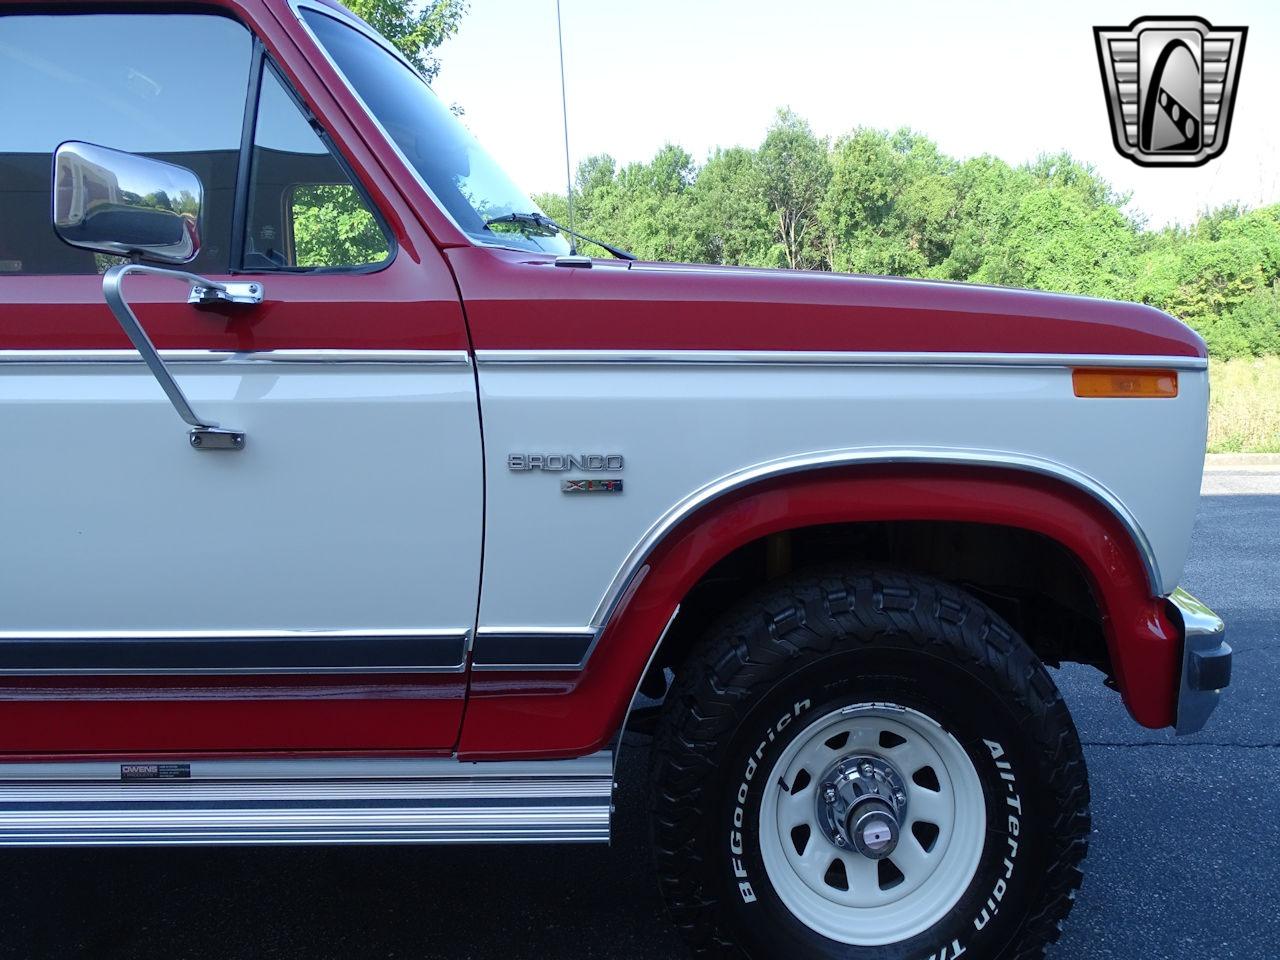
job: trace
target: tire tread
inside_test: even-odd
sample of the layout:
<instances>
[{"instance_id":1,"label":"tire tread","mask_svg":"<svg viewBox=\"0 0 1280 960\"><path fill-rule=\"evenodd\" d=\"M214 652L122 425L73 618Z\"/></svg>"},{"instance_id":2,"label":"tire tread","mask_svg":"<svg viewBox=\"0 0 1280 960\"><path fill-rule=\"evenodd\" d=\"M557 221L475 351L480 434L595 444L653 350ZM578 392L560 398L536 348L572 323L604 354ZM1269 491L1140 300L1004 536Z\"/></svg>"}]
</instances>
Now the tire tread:
<instances>
[{"instance_id":1,"label":"tire tread","mask_svg":"<svg viewBox=\"0 0 1280 960\"><path fill-rule=\"evenodd\" d=\"M1026 728L1039 748L1041 777L1056 812L1048 839L1048 865L1031 907L1002 956L1008 960L1035 960L1056 940L1081 884L1090 828L1090 794L1083 752L1069 712L1051 677L1030 649L1000 617L970 594L939 580L902 572L835 567L798 575L765 589L726 614L690 655L669 692L653 742L650 803L652 839L659 884L671 917L698 957L741 957L713 891L705 888L704 854L697 840L703 817L716 798L706 795L715 780L717 749L731 734L753 700L763 696L800 661L830 653L839 645L870 645L887 636L908 640L920 649L979 668L1026 720Z\"/></svg>"}]
</instances>

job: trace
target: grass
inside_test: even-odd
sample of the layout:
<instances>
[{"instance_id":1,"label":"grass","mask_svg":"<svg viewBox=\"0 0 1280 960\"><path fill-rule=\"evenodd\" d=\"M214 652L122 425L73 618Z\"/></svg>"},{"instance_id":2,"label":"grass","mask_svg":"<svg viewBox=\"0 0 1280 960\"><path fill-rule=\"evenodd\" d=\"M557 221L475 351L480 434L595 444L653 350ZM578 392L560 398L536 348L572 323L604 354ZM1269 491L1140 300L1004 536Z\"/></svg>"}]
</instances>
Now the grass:
<instances>
[{"instance_id":1,"label":"grass","mask_svg":"<svg viewBox=\"0 0 1280 960\"><path fill-rule=\"evenodd\" d=\"M1225 360L1212 360L1210 369L1211 395L1209 414L1208 449L1209 453L1280 453L1280 356Z\"/></svg>"}]
</instances>

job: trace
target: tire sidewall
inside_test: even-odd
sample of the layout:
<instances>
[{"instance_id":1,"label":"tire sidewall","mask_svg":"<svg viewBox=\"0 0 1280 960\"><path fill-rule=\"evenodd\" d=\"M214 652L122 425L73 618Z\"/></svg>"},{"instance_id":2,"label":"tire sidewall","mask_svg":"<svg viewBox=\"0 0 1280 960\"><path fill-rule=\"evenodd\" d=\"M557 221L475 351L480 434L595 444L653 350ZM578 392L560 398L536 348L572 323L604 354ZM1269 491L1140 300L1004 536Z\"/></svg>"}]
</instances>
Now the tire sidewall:
<instances>
[{"instance_id":1,"label":"tire sidewall","mask_svg":"<svg viewBox=\"0 0 1280 960\"><path fill-rule=\"evenodd\" d=\"M903 645L883 641L872 649L836 652L799 665L748 709L725 746L718 769L720 802L705 834L717 889L735 937L752 956L874 957L878 960L950 960L961 955L996 957L1014 937L1034 898L1037 877L1042 877L1055 811L1045 808L1041 751L1029 733L1029 718L1007 693L998 690L985 672ZM808 735L814 723L844 706L882 702L912 709L939 723L966 750L985 794L986 836L976 874L954 908L929 929L909 939L885 946L853 946L826 938L793 916L775 892L763 862L759 840L761 803L778 758L793 740Z\"/></svg>"}]
</instances>

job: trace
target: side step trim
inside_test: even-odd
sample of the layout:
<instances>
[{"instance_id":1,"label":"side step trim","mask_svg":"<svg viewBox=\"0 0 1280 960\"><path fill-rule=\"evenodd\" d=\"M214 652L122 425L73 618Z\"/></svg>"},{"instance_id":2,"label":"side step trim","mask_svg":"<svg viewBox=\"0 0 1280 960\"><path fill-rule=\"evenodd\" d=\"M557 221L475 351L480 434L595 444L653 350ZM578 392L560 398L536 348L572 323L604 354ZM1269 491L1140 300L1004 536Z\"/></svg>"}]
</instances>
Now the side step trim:
<instances>
[{"instance_id":1,"label":"side step trim","mask_svg":"<svg viewBox=\"0 0 1280 960\"><path fill-rule=\"evenodd\" d=\"M451 760L402 761L344 760L166 762L160 765L175 778L132 779L143 763L0 764L0 846L222 845L549 842L608 842L612 804L612 755L607 751L574 761L463 763Z\"/></svg>"}]
</instances>

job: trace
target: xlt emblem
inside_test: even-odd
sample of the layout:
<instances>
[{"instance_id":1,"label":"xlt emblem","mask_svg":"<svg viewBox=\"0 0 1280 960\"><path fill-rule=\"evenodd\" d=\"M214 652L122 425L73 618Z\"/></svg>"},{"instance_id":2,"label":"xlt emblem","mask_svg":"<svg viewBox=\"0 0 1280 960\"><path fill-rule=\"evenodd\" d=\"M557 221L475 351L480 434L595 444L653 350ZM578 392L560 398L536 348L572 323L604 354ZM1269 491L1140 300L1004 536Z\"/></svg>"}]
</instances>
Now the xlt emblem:
<instances>
[{"instance_id":1,"label":"xlt emblem","mask_svg":"<svg viewBox=\"0 0 1280 960\"><path fill-rule=\"evenodd\" d=\"M624 457L618 454L510 454L507 459L508 470L519 472L537 471L554 472L578 471L583 472L621 472L624 467Z\"/></svg>"},{"instance_id":2,"label":"xlt emblem","mask_svg":"<svg viewBox=\"0 0 1280 960\"><path fill-rule=\"evenodd\" d=\"M562 481L561 488L562 492L569 494L592 493L602 493L617 494L623 491L623 479L567 479Z\"/></svg>"},{"instance_id":3,"label":"xlt emblem","mask_svg":"<svg viewBox=\"0 0 1280 960\"><path fill-rule=\"evenodd\" d=\"M1115 146L1121 154L1144 166L1199 166L1221 153L1226 147L1247 31L1247 27L1215 27L1199 17L1154 17L1137 19L1127 27L1094 27L1094 31Z\"/></svg>"}]
</instances>

